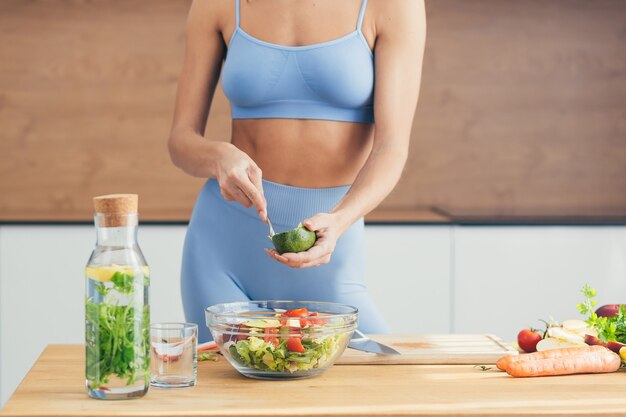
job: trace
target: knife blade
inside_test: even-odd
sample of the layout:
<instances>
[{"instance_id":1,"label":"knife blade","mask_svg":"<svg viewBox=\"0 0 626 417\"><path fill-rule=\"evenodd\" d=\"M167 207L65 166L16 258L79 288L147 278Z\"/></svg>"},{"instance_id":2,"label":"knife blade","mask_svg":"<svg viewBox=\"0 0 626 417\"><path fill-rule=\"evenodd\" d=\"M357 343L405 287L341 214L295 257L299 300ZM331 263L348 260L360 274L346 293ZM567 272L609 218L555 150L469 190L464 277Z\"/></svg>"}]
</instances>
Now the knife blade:
<instances>
[{"instance_id":1,"label":"knife blade","mask_svg":"<svg viewBox=\"0 0 626 417\"><path fill-rule=\"evenodd\" d=\"M388 346L370 339L361 332L359 330L355 330L349 343L347 347L354 349L366 352L379 354L384 355L400 355L400 352Z\"/></svg>"}]
</instances>

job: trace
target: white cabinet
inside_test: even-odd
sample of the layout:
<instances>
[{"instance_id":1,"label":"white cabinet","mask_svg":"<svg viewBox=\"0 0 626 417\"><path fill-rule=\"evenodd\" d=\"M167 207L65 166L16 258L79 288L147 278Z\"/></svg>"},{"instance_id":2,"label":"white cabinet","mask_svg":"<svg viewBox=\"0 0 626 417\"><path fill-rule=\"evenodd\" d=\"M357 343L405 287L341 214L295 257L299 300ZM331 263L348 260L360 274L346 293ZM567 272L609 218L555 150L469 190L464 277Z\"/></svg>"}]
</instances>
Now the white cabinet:
<instances>
[{"instance_id":1,"label":"white cabinet","mask_svg":"<svg viewBox=\"0 0 626 417\"><path fill-rule=\"evenodd\" d=\"M371 295L395 333L445 333L450 331L450 308L451 226L390 226L374 225L366 227L367 272L366 280Z\"/></svg>"},{"instance_id":2,"label":"white cabinet","mask_svg":"<svg viewBox=\"0 0 626 417\"><path fill-rule=\"evenodd\" d=\"M57 227L35 226L3 226L0 230L0 385L2 404L6 401L46 344L53 343L81 343L84 323L83 317L84 283L83 268L94 242L94 233L85 227L63 227L62 233Z\"/></svg>"},{"instance_id":3,"label":"white cabinet","mask_svg":"<svg viewBox=\"0 0 626 417\"><path fill-rule=\"evenodd\" d=\"M508 340L514 340L518 331L525 327L542 325L537 319L547 319L551 316L558 320L581 317L576 310L576 304L581 301L580 290L585 282L598 290L600 304L626 302L626 227L599 226L595 227L576 226L556 227L537 226L521 227L492 227L457 226L454 230L455 249L454 254L453 303L454 331L458 333L495 333Z\"/></svg>"}]
</instances>

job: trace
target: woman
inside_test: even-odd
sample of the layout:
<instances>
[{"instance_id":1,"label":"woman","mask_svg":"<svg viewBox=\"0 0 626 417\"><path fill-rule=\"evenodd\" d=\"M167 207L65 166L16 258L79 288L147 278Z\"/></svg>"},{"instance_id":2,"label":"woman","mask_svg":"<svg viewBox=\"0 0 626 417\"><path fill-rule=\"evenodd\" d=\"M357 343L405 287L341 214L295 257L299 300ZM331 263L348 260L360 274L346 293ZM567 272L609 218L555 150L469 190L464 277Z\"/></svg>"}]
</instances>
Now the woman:
<instances>
[{"instance_id":1,"label":"woman","mask_svg":"<svg viewBox=\"0 0 626 417\"><path fill-rule=\"evenodd\" d=\"M424 0L281 0L194 0L188 17L186 55L179 84L169 150L174 164L192 176L210 178L198 196L185 241L181 285L186 320L203 324L204 308L214 303L253 299L301 299L331 301L353 305L359 308L359 328L366 333L382 333L389 330L368 296L364 283L363 216L377 206L397 183L407 157L411 125L419 90L425 33ZM203 138L210 105L220 74L224 91L230 101L233 121L231 143ZM300 222L317 234L316 244L306 252L281 254L269 249L267 214L280 232L294 227ZM211 339L204 325L200 325L200 341Z\"/></svg>"}]
</instances>

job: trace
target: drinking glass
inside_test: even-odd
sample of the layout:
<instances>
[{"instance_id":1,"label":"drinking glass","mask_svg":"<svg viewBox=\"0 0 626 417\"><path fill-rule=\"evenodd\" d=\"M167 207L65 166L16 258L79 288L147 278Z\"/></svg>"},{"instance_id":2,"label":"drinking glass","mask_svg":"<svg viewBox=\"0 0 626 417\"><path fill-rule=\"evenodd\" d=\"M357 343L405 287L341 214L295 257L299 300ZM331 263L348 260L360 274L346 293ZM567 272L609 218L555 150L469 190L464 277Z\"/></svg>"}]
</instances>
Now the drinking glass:
<instances>
[{"instance_id":1,"label":"drinking glass","mask_svg":"<svg viewBox=\"0 0 626 417\"><path fill-rule=\"evenodd\" d=\"M151 374L150 382L152 386L164 388L184 387L195 386L197 374L197 325L192 323L155 323L150 326L150 352Z\"/></svg>"}]
</instances>

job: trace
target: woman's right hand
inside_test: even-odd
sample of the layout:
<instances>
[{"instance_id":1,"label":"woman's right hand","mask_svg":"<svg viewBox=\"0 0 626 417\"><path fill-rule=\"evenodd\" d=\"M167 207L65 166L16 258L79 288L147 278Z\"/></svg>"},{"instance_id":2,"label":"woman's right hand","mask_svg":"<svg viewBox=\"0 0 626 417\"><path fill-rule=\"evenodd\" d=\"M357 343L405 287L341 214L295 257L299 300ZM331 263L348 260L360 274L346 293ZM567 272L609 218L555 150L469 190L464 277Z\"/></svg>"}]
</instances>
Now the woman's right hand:
<instances>
[{"instance_id":1,"label":"woman's right hand","mask_svg":"<svg viewBox=\"0 0 626 417\"><path fill-rule=\"evenodd\" d=\"M248 155L233 145L229 144L224 151L217 162L216 176L219 184L222 196L228 201L236 201L247 208L254 206L263 222L267 223L267 203L264 195L262 183L262 171Z\"/></svg>"}]
</instances>

